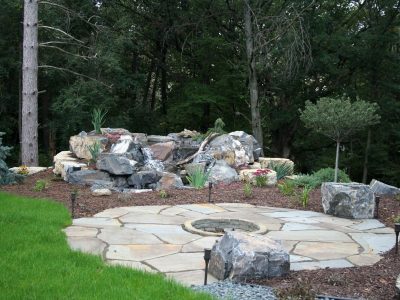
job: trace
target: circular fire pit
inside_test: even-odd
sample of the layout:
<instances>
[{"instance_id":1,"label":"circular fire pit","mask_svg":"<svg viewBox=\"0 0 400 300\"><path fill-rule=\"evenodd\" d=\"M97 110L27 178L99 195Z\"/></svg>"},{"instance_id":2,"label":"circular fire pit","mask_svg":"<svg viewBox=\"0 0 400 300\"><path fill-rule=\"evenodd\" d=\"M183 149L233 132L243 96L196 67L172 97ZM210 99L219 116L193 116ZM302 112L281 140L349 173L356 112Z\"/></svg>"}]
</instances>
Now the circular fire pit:
<instances>
[{"instance_id":1,"label":"circular fire pit","mask_svg":"<svg viewBox=\"0 0 400 300\"><path fill-rule=\"evenodd\" d=\"M242 219L210 219L202 219L190 220L184 223L183 226L184 229L192 233L197 234L204 236L222 236L225 232L230 231L250 232L256 234L266 234L267 230L266 226Z\"/></svg>"}]
</instances>

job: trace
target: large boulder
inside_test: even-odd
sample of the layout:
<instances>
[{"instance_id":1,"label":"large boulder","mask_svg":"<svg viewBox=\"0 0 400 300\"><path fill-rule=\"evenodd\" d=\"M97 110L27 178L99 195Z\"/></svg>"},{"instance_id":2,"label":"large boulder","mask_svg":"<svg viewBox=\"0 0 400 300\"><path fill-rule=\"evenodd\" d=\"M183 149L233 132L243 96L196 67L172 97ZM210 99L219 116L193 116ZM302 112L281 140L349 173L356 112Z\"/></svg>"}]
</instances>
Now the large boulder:
<instances>
[{"instance_id":1,"label":"large boulder","mask_svg":"<svg viewBox=\"0 0 400 300\"><path fill-rule=\"evenodd\" d=\"M230 166L234 167L238 167L244 165L249 164L250 160L248 156L245 149L242 145L239 140L236 139L232 136L228 134L224 134L219 136L218 136L211 141L207 147L205 153L210 155L217 160L225 160Z\"/></svg>"},{"instance_id":2,"label":"large boulder","mask_svg":"<svg viewBox=\"0 0 400 300\"><path fill-rule=\"evenodd\" d=\"M217 160L212 168L211 168L208 180L213 183L216 184L223 183L228 184L233 182L239 180L239 177L236 171L236 170L229 166L229 164L224 160Z\"/></svg>"},{"instance_id":3,"label":"large boulder","mask_svg":"<svg viewBox=\"0 0 400 300\"><path fill-rule=\"evenodd\" d=\"M64 180L67 180L67 174L68 170L75 168L78 169L87 167L87 165L76 158L71 151L61 151L61 152L54 156L53 160L54 164L53 174L61 176Z\"/></svg>"},{"instance_id":4,"label":"large boulder","mask_svg":"<svg viewBox=\"0 0 400 300\"><path fill-rule=\"evenodd\" d=\"M126 156L115 154L109 153L101 154L96 164L97 169L102 170L114 175L130 175L134 173L136 169L135 164L136 166L137 162L133 160L129 160Z\"/></svg>"},{"instance_id":5,"label":"large boulder","mask_svg":"<svg viewBox=\"0 0 400 300\"><path fill-rule=\"evenodd\" d=\"M108 173L102 171L96 170L81 170L77 171L67 172L67 180L68 182L73 184L90 185L96 184L96 182L101 181L111 182L111 179Z\"/></svg>"},{"instance_id":6,"label":"large boulder","mask_svg":"<svg viewBox=\"0 0 400 300\"><path fill-rule=\"evenodd\" d=\"M250 183L254 184L256 183L256 179L257 173L261 170L257 169L242 169L244 170L240 170L239 174L240 180ZM272 186L276 185L277 181L277 174L274 170L268 169L263 169L264 171L268 170L268 172L266 175L262 175L262 176L266 176L267 180L267 186Z\"/></svg>"},{"instance_id":7,"label":"large boulder","mask_svg":"<svg viewBox=\"0 0 400 300\"><path fill-rule=\"evenodd\" d=\"M90 147L97 143L100 145L100 151L103 152L108 142L107 138L101 135L89 135L85 132L81 132L79 135L71 136L69 142L70 150L76 157L89 160L93 158L89 150L89 146Z\"/></svg>"},{"instance_id":8,"label":"large boulder","mask_svg":"<svg viewBox=\"0 0 400 300\"><path fill-rule=\"evenodd\" d=\"M140 164L144 164L144 156L142 150L142 146L140 142L135 141L133 137L129 135L123 135L113 144L110 151L111 153L120 154L125 154L129 159L133 159L134 160Z\"/></svg>"},{"instance_id":9,"label":"large boulder","mask_svg":"<svg viewBox=\"0 0 400 300\"><path fill-rule=\"evenodd\" d=\"M209 272L215 277L220 280L229 279L239 281L244 281L254 279L258 279L275 277L287 275L290 269L290 257L287 251L284 250L281 244L265 236L257 235L249 235L238 232L232 231L224 234L224 236L212 247L211 258L209 265Z\"/></svg>"},{"instance_id":10,"label":"large boulder","mask_svg":"<svg viewBox=\"0 0 400 300\"><path fill-rule=\"evenodd\" d=\"M155 188L157 183L161 178L160 174L156 171L152 171L150 170L148 171L140 171L128 177L127 181L130 187L131 186L132 186L136 189L144 189Z\"/></svg>"},{"instance_id":11,"label":"large boulder","mask_svg":"<svg viewBox=\"0 0 400 300\"><path fill-rule=\"evenodd\" d=\"M157 189L159 190L176 189L183 188L183 186L184 186L181 178L177 175L173 173L167 172L162 172L161 175L162 176L160 180L158 181L157 185Z\"/></svg>"},{"instance_id":12,"label":"large boulder","mask_svg":"<svg viewBox=\"0 0 400 300\"><path fill-rule=\"evenodd\" d=\"M171 141L167 142L159 143L151 144L150 149L151 149L153 158L160 161L167 162L171 161L173 158L173 152L175 148L175 142Z\"/></svg>"},{"instance_id":13,"label":"large boulder","mask_svg":"<svg viewBox=\"0 0 400 300\"><path fill-rule=\"evenodd\" d=\"M270 169L274 167L275 166L287 165L289 169L289 174L287 175L292 175L294 170L294 162L289 159L285 158L274 158L260 157L259 160L260 165L261 163L261 168L264 169Z\"/></svg>"},{"instance_id":14,"label":"large boulder","mask_svg":"<svg viewBox=\"0 0 400 300\"><path fill-rule=\"evenodd\" d=\"M253 163L260 156L261 150L261 149L257 141L253 136L248 134L243 131L235 131L228 134L239 141L245 150L246 155L248 160L248 163Z\"/></svg>"},{"instance_id":15,"label":"large boulder","mask_svg":"<svg viewBox=\"0 0 400 300\"><path fill-rule=\"evenodd\" d=\"M386 196L393 196L399 194L400 194L400 189L394 186L389 185L374 179L373 179L370 184L370 187L373 192L377 195Z\"/></svg>"},{"instance_id":16,"label":"large boulder","mask_svg":"<svg viewBox=\"0 0 400 300\"><path fill-rule=\"evenodd\" d=\"M174 138L169 136L152 135L148 135L150 136L147 136L147 140L148 144L162 143L174 141Z\"/></svg>"},{"instance_id":17,"label":"large boulder","mask_svg":"<svg viewBox=\"0 0 400 300\"><path fill-rule=\"evenodd\" d=\"M357 183L341 183L327 182L322 184L321 188L323 208L325 213L339 217L357 219L373 218L375 210L375 198L373 192L368 185Z\"/></svg>"}]
</instances>

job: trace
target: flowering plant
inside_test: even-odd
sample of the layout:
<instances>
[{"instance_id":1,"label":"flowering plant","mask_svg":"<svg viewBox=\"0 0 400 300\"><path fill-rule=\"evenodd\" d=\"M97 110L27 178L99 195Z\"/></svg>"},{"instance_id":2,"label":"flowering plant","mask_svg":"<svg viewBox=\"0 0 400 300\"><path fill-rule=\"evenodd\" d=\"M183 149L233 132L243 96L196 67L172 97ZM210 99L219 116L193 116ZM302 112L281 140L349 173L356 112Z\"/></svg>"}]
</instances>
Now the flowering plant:
<instances>
[{"instance_id":1,"label":"flowering plant","mask_svg":"<svg viewBox=\"0 0 400 300\"><path fill-rule=\"evenodd\" d=\"M267 169L257 169L253 174L255 177L255 183L257 187L263 187L267 185L268 181L267 174L271 173L271 170Z\"/></svg>"}]
</instances>

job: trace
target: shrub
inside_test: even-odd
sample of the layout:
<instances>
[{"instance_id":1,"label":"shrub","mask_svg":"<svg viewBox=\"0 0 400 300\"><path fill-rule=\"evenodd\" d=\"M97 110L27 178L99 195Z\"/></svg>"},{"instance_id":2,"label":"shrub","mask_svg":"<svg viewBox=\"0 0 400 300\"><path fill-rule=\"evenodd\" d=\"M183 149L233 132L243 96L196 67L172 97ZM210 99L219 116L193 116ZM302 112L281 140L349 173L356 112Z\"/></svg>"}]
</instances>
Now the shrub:
<instances>
[{"instance_id":1,"label":"shrub","mask_svg":"<svg viewBox=\"0 0 400 300\"><path fill-rule=\"evenodd\" d=\"M282 183L283 184L278 184L278 188L281 193L286 196L293 196L295 193L295 189L296 185L294 184L293 180L287 180Z\"/></svg>"},{"instance_id":2,"label":"shrub","mask_svg":"<svg viewBox=\"0 0 400 300\"><path fill-rule=\"evenodd\" d=\"M18 168L17 173L17 174L24 175L29 175L29 170L27 166L26 165L22 165Z\"/></svg>"},{"instance_id":3,"label":"shrub","mask_svg":"<svg viewBox=\"0 0 400 300\"><path fill-rule=\"evenodd\" d=\"M208 129L206 136L207 136L214 133L222 134L226 133L223 128L225 127L225 124L221 118L217 118L215 122L214 123L214 127Z\"/></svg>"},{"instance_id":4,"label":"shrub","mask_svg":"<svg viewBox=\"0 0 400 300\"><path fill-rule=\"evenodd\" d=\"M159 197L163 199L168 198L169 196L168 192L165 190L160 190L159 193Z\"/></svg>"},{"instance_id":5,"label":"shrub","mask_svg":"<svg viewBox=\"0 0 400 300\"><path fill-rule=\"evenodd\" d=\"M258 169L260 170L256 170L256 172L252 174L255 176L255 185L258 187L263 187L267 185L268 181L267 174L269 174L271 171L267 169Z\"/></svg>"},{"instance_id":6,"label":"shrub","mask_svg":"<svg viewBox=\"0 0 400 300\"><path fill-rule=\"evenodd\" d=\"M101 134L101 128L104 123L106 114L107 114L107 111L100 108L94 108L92 112L92 123L94 127L94 129L97 134Z\"/></svg>"},{"instance_id":7,"label":"shrub","mask_svg":"<svg viewBox=\"0 0 400 300\"><path fill-rule=\"evenodd\" d=\"M308 186L312 188L316 188L320 186L323 182L332 182L334 181L334 177L335 171L333 168L324 168L310 175L301 175L293 180L295 184L295 185L300 186L304 186L302 187ZM346 183L351 181L349 177L344 171L340 170L339 169L338 176L338 182L342 182Z\"/></svg>"},{"instance_id":8,"label":"shrub","mask_svg":"<svg viewBox=\"0 0 400 300\"><path fill-rule=\"evenodd\" d=\"M394 218L394 223L400 223L400 215L398 215L398 216Z\"/></svg>"},{"instance_id":9,"label":"shrub","mask_svg":"<svg viewBox=\"0 0 400 300\"><path fill-rule=\"evenodd\" d=\"M191 186L197 189L199 189L203 188L208 179L209 175L210 172L205 172L201 166L198 166L200 167L195 168L190 172L186 178Z\"/></svg>"},{"instance_id":10,"label":"shrub","mask_svg":"<svg viewBox=\"0 0 400 300\"><path fill-rule=\"evenodd\" d=\"M33 189L35 192L39 192L43 191L43 190L48 188L48 181L44 180L37 180Z\"/></svg>"},{"instance_id":11,"label":"shrub","mask_svg":"<svg viewBox=\"0 0 400 300\"><path fill-rule=\"evenodd\" d=\"M293 174L293 168L291 164L284 162L286 163L271 162L270 164L269 162L268 168L272 169L273 170L277 173L277 180L279 180L285 177Z\"/></svg>"},{"instance_id":12,"label":"shrub","mask_svg":"<svg viewBox=\"0 0 400 300\"><path fill-rule=\"evenodd\" d=\"M252 185L248 182L244 184L243 193L244 193L244 197L246 198L250 198L252 196L253 192Z\"/></svg>"},{"instance_id":13,"label":"shrub","mask_svg":"<svg viewBox=\"0 0 400 300\"><path fill-rule=\"evenodd\" d=\"M6 159L6 157L10 155L10 152L12 148L7 146L2 146L2 136L5 134L2 132L0 132L0 185L9 184L10 184L22 181L24 177L22 175L11 172L8 167L4 160Z\"/></svg>"}]
</instances>

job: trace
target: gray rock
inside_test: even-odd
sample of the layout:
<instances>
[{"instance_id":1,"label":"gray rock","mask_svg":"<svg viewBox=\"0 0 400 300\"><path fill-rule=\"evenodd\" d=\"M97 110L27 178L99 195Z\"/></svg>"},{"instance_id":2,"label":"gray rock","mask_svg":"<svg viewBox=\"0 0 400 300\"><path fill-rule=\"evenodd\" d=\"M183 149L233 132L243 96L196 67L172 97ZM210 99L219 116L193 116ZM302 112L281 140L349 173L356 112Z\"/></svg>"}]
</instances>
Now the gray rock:
<instances>
[{"instance_id":1,"label":"gray rock","mask_svg":"<svg viewBox=\"0 0 400 300\"><path fill-rule=\"evenodd\" d=\"M123 176L115 176L113 177L112 178L113 186L117 188L128 188L127 177Z\"/></svg>"},{"instance_id":2,"label":"gray rock","mask_svg":"<svg viewBox=\"0 0 400 300\"><path fill-rule=\"evenodd\" d=\"M88 185L92 185L99 181L111 181L111 179L108 173L102 171L96 170L78 170L80 171L68 172L67 175L67 180L69 183L76 184Z\"/></svg>"},{"instance_id":3,"label":"gray rock","mask_svg":"<svg viewBox=\"0 0 400 300\"><path fill-rule=\"evenodd\" d=\"M370 187L373 192L377 195L389 196L393 196L399 194L400 194L400 189L394 186L389 185L374 179L373 179L370 184Z\"/></svg>"},{"instance_id":4,"label":"gray rock","mask_svg":"<svg viewBox=\"0 0 400 300\"><path fill-rule=\"evenodd\" d=\"M135 166L137 162L133 160L130 160L124 156L118 154L109 153L105 154L101 154L96 164L97 169L102 170L114 175L129 175L133 174L136 169Z\"/></svg>"},{"instance_id":5,"label":"gray rock","mask_svg":"<svg viewBox=\"0 0 400 300\"><path fill-rule=\"evenodd\" d=\"M219 136L218 136L212 140L206 148L207 148L205 152L213 157L218 160L224 159L230 166L237 167L243 165L249 164L250 158L246 155L246 151L241 142L228 134L224 134Z\"/></svg>"},{"instance_id":6,"label":"gray rock","mask_svg":"<svg viewBox=\"0 0 400 300\"><path fill-rule=\"evenodd\" d=\"M245 281L251 279L269 278L287 275L290 269L290 257L287 251L284 250L281 244L265 236L257 235L253 236L238 232L227 232L212 248L209 270L212 275L218 279L222 280L228 278L237 281Z\"/></svg>"},{"instance_id":7,"label":"gray rock","mask_svg":"<svg viewBox=\"0 0 400 300\"><path fill-rule=\"evenodd\" d=\"M214 164L216 160L212 155L205 153L200 153L193 159L193 163L205 163L207 167L208 166Z\"/></svg>"},{"instance_id":8,"label":"gray rock","mask_svg":"<svg viewBox=\"0 0 400 300\"><path fill-rule=\"evenodd\" d=\"M374 194L368 185L357 183L341 183L327 182L322 184L321 188L322 198L322 203L325 213L339 217L356 219L373 218L375 209L375 199Z\"/></svg>"},{"instance_id":9,"label":"gray rock","mask_svg":"<svg viewBox=\"0 0 400 300\"><path fill-rule=\"evenodd\" d=\"M93 190L91 194L94 196L98 197L99 196L108 196L112 195L112 194L111 190L107 189L96 189L94 190Z\"/></svg>"},{"instance_id":10,"label":"gray rock","mask_svg":"<svg viewBox=\"0 0 400 300\"><path fill-rule=\"evenodd\" d=\"M160 190L175 189L179 189L183 187L183 183L180 177L177 175L173 173L167 172L162 172L161 175L162 176L160 180L158 181L157 185L157 189Z\"/></svg>"},{"instance_id":11,"label":"gray rock","mask_svg":"<svg viewBox=\"0 0 400 300\"><path fill-rule=\"evenodd\" d=\"M227 162L224 160L217 160L213 167L211 168L208 180L213 183L216 184L220 183L224 183L228 184L239 180L239 177L236 171L236 170L229 166Z\"/></svg>"},{"instance_id":12,"label":"gray rock","mask_svg":"<svg viewBox=\"0 0 400 300\"><path fill-rule=\"evenodd\" d=\"M157 171L140 171L127 178L128 185L132 186L136 189L146 189L154 187L160 179L161 177Z\"/></svg>"},{"instance_id":13,"label":"gray rock","mask_svg":"<svg viewBox=\"0 0 400 300\"><path fill-rule=\"evenodd\" d=\"M93 191L97 189L112 189L114 187L114 183L112 181L100 180L96 180L91 183L91 191Z\"/></svg>"},{"instance_id":14,"label":"gray rock","mask_svg":"<svg viewBox=\"0 0 400 300\"><path fill-rule=\"evenodd\" d=\"M125 136L121 136L116 143L112 145L111 149L111 153L119 154L123 154L128 158L134 160L140 164L143 164L144 160L144 156L141 150L142 146L141 143L134 141L133 137L129 135Z\"/></svg>"},{"instance_id":15,"label":"gray rock","mask_svg":"<svg viewBox=\"0 0 400 300\"><path fill-rule=\"evenodd\" d=\"M169 136L152 135L148 135L150 136L147 136L147 140L149 144L160 143L162 143L174 141L174 138Z\"/></svg>"},{"instance_id":16,"label":"gray rock","mask_svg":"<svg viewBox=\"0 0 400 300\"><path fill-rule=\"evenodd\" d=\"M254 160L258 158L261 152L261 148L259 146L257 141L253 136L248 134L243 131L235 131L228 134L233 137L241 143L246 152L246 156L248 157L249 163L253 163L255 161Z\"/></svg>"}]
</instances>

